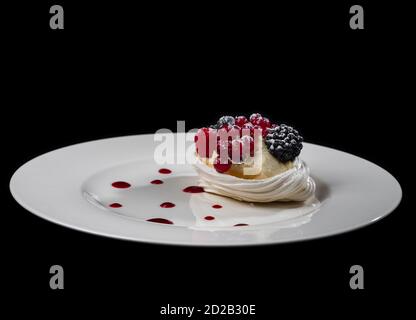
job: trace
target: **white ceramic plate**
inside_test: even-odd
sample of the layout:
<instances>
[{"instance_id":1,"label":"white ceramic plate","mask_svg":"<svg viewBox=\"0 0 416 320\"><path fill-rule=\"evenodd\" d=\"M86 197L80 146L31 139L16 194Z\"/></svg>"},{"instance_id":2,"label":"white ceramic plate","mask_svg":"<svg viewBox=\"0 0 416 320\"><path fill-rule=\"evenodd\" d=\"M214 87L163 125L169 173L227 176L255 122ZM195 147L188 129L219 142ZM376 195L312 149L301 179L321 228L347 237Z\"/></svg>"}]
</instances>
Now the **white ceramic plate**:
<instances>
[{"instance_id":1,"label":"white ceramic plate","mask_svg":"<svg viewBox=\"0 0 416 320\"><path fill-rule=\"evenodd\" d=\"M183 191L187 186L198 186L198 179L191 165L158 165L154 159L154 149L159 142L154 141L153 135L138 135L93 141L62 148L37 157L20 167L12 177L10 187L13 196L24 208L45 219L74 229L115 238L158 243L193 245L244 245L278 243L309 239L331 235L355 229L376 221L394 210L401 200L401 189L399 183L385 170L361 158L329 148L306 143L300 157L308 164L317 183L317 197L320 202L296 203L249 204L206 193L188 193ZM126 188L115 188L113 182L127 182L130 186ZM176 206L167 208L161 207L167 201ZM169 174L159 173L162 168L172 170ZM162 180L161 184L150 183L155 180ZM118 183L119 187L128 186ZM173 222L168 224L156 222Z\"/></svg>"}]
</instances>

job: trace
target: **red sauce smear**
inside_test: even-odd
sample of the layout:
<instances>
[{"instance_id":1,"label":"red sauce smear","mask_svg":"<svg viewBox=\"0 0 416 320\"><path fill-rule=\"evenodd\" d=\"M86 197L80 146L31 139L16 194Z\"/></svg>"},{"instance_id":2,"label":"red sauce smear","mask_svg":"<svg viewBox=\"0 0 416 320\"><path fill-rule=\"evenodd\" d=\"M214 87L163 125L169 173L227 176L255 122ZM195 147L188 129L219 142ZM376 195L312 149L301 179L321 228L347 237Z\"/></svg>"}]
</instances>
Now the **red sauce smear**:
<instances>
[{"instance_id":1,"label":"red sauce smear","mask_svg":"<svg viewBox=\"0 0 416 320\"><path fill-rule=\"evenodd\" d=\"M166 168L163 168L159 170L159 173L164 174L170 174L172 171L171 170Z\"/></svg>"},{"instance_id":2,"label":"red sauce smear","mask_svg":"<svg viewBox=\"0 0 416 320\"><path fill-rule=\"evenodd\" d=\"M118 182L113 182L112 185L114 188L119 188L123 189L131 187L132 186L128 183L123 181L116 181Z\"/></svg>"},{"instance_id":3,"label":"red sauce smear","mask_svg":"<svg viewBox=\"0 0 416 320\"><path fill-rule=\"evenodd\" d=\"M162 218L150 218L152 219L148 219L147 221L156 223L169 224L173 224L173 222L169 220Z\"/></svg>"},{"instance_id":4,"label":"red sauce smear","mask_svg":"<svg viewBox=\"0 0 416 320\"><path fill-rule=\"evenodd\" d=\"M150 184L156 184L157 185L165 183L161 180L154 180L150 182L152 183Z\"/></svg>"},{"instance_id":5,"label":"red sauce smear","mask_svg":"<svg viewBox=\"0 0 416 320\"><path fill-rule=\"evenodd\" d=\"M210 221L215 219L215 217L211 216L205 216L204 219Z\"/></svg>"},{"instance_id":6,"label":"red sauce smear","mask_svg":"<svg viewBox=\"0 0 416 320\"><path fill-rule=\"evenodd\" d=\"M223 208L222 207L222 206L218 204L216 204L212 206L212 208L217 209Z\"/></svg>"},{"instance_id":7,"label":"red sauce smear","mask_svg":"<svg viewBox=\"0 0 416 320\"><path fill-rule=\"evenodd\" d=\"M241 223L233 225L236 227L243 226L247 226L249 225L244 223Z\"/></svg>"},{"instance_id":8,"label":"red sauce smear","mask_svg":"<svg viewBox=\"0 0 416 320\"><path fill-rule=\"evenodd\" d=\"M111 203L109 206L112 208L119 208L123 206L119 203Z\"/></svg>"},{"instance_id":9,"label":"red sauce smear","mask_svg":"<svg viewBox=\"0 0 416 320\"><path fill-rule=\"evenodd\" d=\"M160 203L160 207L165 208L171 208L175 207L175 204L170 202L165 202L161 204Z\"/></svg>"},{"instance_id":10,"label":"red sauce smear","mask_svg":"<svg viewBox=\"0 0 416 320\"><path fill-rule=\"evenodd\" d=\"M195 186L189 186L184 189L183 188L183 192L192 193L200 193L204 192L204 191L203 187Z\"/></svg>"}]
</instances>

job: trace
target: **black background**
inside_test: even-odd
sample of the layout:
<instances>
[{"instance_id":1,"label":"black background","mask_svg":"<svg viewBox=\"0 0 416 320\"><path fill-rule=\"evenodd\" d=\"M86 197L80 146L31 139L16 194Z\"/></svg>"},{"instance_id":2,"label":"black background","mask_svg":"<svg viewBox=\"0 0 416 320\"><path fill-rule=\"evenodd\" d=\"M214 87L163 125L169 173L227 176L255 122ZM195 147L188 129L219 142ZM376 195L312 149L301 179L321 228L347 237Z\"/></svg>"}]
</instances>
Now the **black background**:
<instances>
[{"instance_id":1,"label":"black background","mask_svg":"<svg viewBox=\"0 0 416 320\"><path fill-rule=\"evenodd\" d=\"M365 30L350 30L349 9L354 2L294 1L270 5L251 2L205 2L157 3L142 5L124 2L97 2L79 3L60 1L65 11L65 30L49 30L50 2L2 6L3 59L2 112L3 149L2 192L4 196L2 218L3 287L11 301L28 307L12 307L15 313L28 311L50 317L87 311L92 315L115 315L142 319L158 319L160 307L168 303L185 305L222 304L257 304L258 319L308 315L333 317L339 314L356 316L365 311L379 315L390 309L400 314L406 304L405 289L413 286L412 256L414 251L409 203L410 183L409 164L406 160L411 143L410 91L414 86L410 45L412 40L410 10L399 3L359 2L365 9ZM35 217L15 203L8 191L9 178L18 167L35 156L62 146L100 138L152 132L162 127L176 129L176 120L185 120L188 129L212 123L219 115L260 112L277 121L296 125L307 141L332 147L361 156L385 168L399 180L403 189L403 202L393 213L377 223L349 233L323 239L290 244L237 248L195 248L144 244L104 238L66 229ZM65 290L57 292L49 289L49 266L60 263L65 269ZM365 272L365 290L355 292L349 288L349 267L355 264L363 265ZM392 303L392 297L400 297L401 306Z\"/></svg>"}]
</instances>

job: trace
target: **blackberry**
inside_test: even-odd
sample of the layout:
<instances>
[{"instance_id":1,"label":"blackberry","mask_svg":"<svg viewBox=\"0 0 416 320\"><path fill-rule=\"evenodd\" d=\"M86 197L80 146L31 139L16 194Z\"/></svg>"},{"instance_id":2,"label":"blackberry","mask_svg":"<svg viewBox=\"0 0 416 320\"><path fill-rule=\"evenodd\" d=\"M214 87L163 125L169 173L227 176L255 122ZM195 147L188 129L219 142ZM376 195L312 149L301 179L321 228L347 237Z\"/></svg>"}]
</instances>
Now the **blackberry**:
<instances>
[{"instance_id":1,"label":"blackberry","mask_svg":"<svg viewBox=\"0 0 416 320\"><path fill-rule=\"evenodd\" d=\"M218 120L217 125L218 128L222 128L225 124L227 124L231 126L235 124L235 120L234 117L230 116L223 116Z\"/></svg>"},{"instance_id":2,"label":"blackberry","mask_svg":"<svg viewBox=\"0 0 416 320\"><path fill-rule=\"evenodd\" d=\"M282 124L272 128L268 128L268 133L265 138L265 142L268 149L271 154L279 160L284 163L289 161L293 161L300 153L303 146L302 144L303 138L298 131L291 127L284 124Z\"/></svg>"}]
</instances>

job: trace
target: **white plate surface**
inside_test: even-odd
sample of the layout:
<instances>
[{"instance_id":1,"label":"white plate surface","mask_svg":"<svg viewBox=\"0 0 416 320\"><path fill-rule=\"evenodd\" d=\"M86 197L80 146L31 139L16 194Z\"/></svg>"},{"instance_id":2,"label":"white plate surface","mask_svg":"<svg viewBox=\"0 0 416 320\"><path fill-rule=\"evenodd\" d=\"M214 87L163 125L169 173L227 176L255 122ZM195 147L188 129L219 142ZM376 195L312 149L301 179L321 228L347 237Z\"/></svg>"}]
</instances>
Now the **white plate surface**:
<instances>
[{"instance_id":1,"label":"white plate surface","mask_svg":"<svg viewBox=\"0 0 416 320\"><path fill-rule=\"evenodd\" d=\"M305 204L293 203L249 204L206 193L185 193L183 188L198 185L198 177L190 164L160 165L155 162L153 154L158 142L154 141L153 135L138 135L94 141L75 145L53 151L33 159L18 169L11 179L10 188L14 197L24 208L45 219L74 229L115 238L158 243L193 245L244 245L278 243L309 239L331 235L355 229L375 221L393 211L400 201L402 192L399 184L388 172L372 163L350 154L324 147L306 143L300 157L308 164L317 183L317 200ZM129 182L130 188L116 188L111 185L117 181ZM150 223L148 219L165 219L156 221L169 221L174 224ZM175 207L163 208L161 203L171 202ZM162 167L171 170L170 174L158 173ZM152 184L153 180L162 180L163 184ZM206 216L215 218L207 221Z\"/></svg>"}]
</instances>

